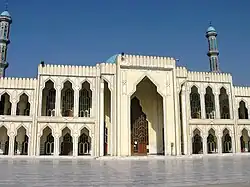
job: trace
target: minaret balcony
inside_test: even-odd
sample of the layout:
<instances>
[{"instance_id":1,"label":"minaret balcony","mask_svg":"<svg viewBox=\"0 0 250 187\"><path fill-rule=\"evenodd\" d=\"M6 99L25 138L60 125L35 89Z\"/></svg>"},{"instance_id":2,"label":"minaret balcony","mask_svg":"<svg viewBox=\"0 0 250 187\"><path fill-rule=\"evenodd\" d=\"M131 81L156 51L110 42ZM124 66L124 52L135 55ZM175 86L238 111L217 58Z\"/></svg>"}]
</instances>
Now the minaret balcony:
<instances>
[{"instance_id":1,"label":"minaret balcony","mask_svg":"<svg viewBox=\"0 0 250 187\"><path fill-rule=\"evenodd\" d=\"M208 56L210 56L208 57L215 55L213 56L218 56L219 55L219 51L217 50L212 50L208 52L207 55Z\"/></svg>"}]
</instances>

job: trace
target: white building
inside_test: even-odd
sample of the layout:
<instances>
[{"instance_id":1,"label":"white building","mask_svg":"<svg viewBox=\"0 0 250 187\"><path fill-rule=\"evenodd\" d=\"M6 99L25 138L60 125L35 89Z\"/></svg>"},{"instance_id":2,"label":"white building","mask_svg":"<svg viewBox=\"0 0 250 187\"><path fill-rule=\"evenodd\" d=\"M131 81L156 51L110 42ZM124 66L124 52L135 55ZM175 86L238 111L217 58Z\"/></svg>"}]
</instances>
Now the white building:
<instances>
[{"instance_id":1,"label":"white building","mask_svg":"<svg viewBox=\"0 0 250 187\"><path fill-rule=\"evenodd\" d=\"M189 71L183 67L176 67L176 59L168 57L147 56L120 54L113 56L104 63L91 66L50 65L42 63L38 68L38 74L36 78L12 78L3 76L7 67L6 54L9 41L9 30L11 22L10 14L5 10L0 17L0 76L0 122L0 154L9 155L52 155L57 156L61 155L122 156L156 154L175 155L237 153L238 152L249 152L250 141L249 136L250 124L249 117L250 87L234 87L231 75L219 72L218 59L218 52L215 29L210 25L206 34L209 45L210 72L197 72Z\"/></svg>"}]
</instances>

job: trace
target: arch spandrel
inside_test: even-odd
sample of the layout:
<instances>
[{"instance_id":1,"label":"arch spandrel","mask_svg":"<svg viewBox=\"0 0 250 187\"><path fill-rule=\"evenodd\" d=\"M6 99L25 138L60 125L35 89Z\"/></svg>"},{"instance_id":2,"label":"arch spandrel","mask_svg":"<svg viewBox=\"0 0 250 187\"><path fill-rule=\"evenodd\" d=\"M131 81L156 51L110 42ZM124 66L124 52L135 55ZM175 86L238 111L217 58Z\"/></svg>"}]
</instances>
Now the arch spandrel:
<instances>
[{"instance_id":1,"label":"arch spandrel","mask_svg":"<svg viewBox=\"0 0 250 187\"><path fill-rule=\"evenodd\" d=\"M157 92L163 97L164 95L165 97L167 93L165 92L167 91L166 87L168 86L167 84L168 82L169 86L173 86L170 84L173 84L171 80L167 80L166 72L157 72L159 73L153 72L149 72L151 73L140 71L135 71L131 72L127 72L127 80L121 80L121 82L126 82L126 92L128 96L131 96L136 90L136 86L146 77L156 86L157 90Z\"/></svg>"}]
</instances>

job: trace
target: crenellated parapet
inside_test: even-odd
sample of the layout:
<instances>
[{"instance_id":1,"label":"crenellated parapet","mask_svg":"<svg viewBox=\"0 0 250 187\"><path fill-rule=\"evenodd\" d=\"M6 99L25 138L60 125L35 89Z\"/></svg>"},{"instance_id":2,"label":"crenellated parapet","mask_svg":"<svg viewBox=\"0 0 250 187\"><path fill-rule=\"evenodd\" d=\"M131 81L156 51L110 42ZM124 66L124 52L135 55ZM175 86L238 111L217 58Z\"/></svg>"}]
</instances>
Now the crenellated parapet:
<instances>
[{"instance_id":1,"label":"crenellated parapet","mask_svg":"<svg viewBox=\"0 0 250 187\"><path fill-rule=\"evenodd\" d=\"M234 90L235 96L244 96L242 97L246 96L244 97L250 97L250 87L246 87L234 86Z\"/></svg>"},{"instance_id":2,"label":"crenellated parapet","mask_svg":"<svg viewBox=\"0 0 250 187\"><path fill-rule=\"evenodd\" d=\"M205 82L215 82L228 83L232 82L232 78L231 74L226 73L222 73L206 72L201 72L189 71L188 74L188 78L187 76L188 81L194 81Z\"/></svg>"},{"instance_id":3,"label":"crenellated parapet","mask_svg":"<svg viewBox=\"0 0 250 187\"><path fill-rule=\"evenodd\" d=\"M101 74L99 73L110 74L114 74L116 69L116 64L105 63L101 63L94 66L83 66L65 65L61 65L45 64L44 66L40 65L39 65L38 69L38 73L41 75L45 75L64 76L73 76L82 77L84 76L89 77L93 77L98 76Z\"/></svg>"},{"instance_id":4,"label":"crenellated parapet","mask_svg":"<svg viewBox=\"0 0 250 187\"><path fill-rule=\"evenodd\" d=\"M99 65L100 71L100 73L103 74L115 74L116 72L116 64L112 63L114 64L110 63L99 63L101 64L97 64L97 68Z\"/></svg>"},{"instance_id":5,"label":"crenellated parapet","mask_svg":"<svg viewBox=\"0 0 250 187\"><path fill-rule=\"evenodd\" d=\"M187 78L188 72L188 70L184 67L176 67L176 77L179 78Z\"/></svg>"},{"instance_id":6,"label":"crenellated parapet","mask_svg":"<svg viewBox=\"0 0 250 187\"><path fill-rule=\"evenodd\" d=\"M134 55L130 55L127 54L123 55L118 55L117 58L118 64L122 67L129 67L144 68L163 69L171 69L175 68L176 61L174 58L168 57L150 56Z\"/></svg>"},{"instance_id":7,"label":"crenellated parapet","mask_svg":"<svg viewBox=\"0 0 250 187\"><path fill-rule=\"evenodd\" d=\"M71 76L96 76L97 74L97 66L82 66L64 65L59 65L45 64L44 66L40 65L39 64L38 70L38 74L43 75L47 75L64 76L62 75Z\"/></svg>"},{"instance_id":8,"label":"crenellated parapet","mask_svg":"<svg viewBox=\"0 0 250 187\"><path fill-rule=\"evenodd\" d=\"M36 87L36 85L37 79L33 78L16 78L10 77L6 77L4 78L0 78L0 89L35 89Z\"/></svg>"}]
</instances>

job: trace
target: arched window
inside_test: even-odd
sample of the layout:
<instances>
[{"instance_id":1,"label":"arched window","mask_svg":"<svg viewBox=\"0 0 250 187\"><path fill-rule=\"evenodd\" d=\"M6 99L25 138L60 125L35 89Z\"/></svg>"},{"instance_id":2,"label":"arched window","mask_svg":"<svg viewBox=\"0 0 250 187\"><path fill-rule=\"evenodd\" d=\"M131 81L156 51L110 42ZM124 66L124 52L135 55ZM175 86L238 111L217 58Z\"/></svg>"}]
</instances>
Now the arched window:
<instances>
[{"instance_id":1,"label":"arched window","mask_svg":"<svg viewBox=\"0 0 250 187\"><path fill-rule=\"evenodd\" d=\"M224 153L228 153L232 152L232 142L231 137L229 133L229 130L227 129L226 128L223 132L222 143L223 141L223 148L222 152Z\"/></svg>"},{"instance_id":2,"label":"arched window","mask_svg":"<svg viewBox=\"0 0 250 187\"><path fill-rule=\"evenodd\" d=\"M229 101L229 99L225 88L223 86L220 90L219 101L220 107L220 111L221 119L230 119Z\"/></svg>"},{"instance_id":3,"label":"arched window","mask_svg":"<svg viewBox=\"0 0 250 187\"><path fill-rule=\"evenodd\" d=\"M92 93L90 89L90 84L88 82L84 82L82 85L82 89L80 90L79 105L79 117L90 117L91 103Z\"/></svg>"},{"instance_id":4,"label":"arched window","mask_svg":"<svg viewBox=\"0 0 250 187\"><path fill-rule=\"evenodd\" d=\"M56 95L56 91L54 87L54 83L50 80L48 80L45 84L45 88L43 89L42 96L42 116L55 116L55 103Z\"/></svg>"},{"instance_id":5,"label":"arched window","mask_svg":"<svg viewBox=\"0 0 250 187\"><path fill-rule=\"evenodd\" d=\"M198 88L195 86L194 85L191 89L190 98L191 115L191 118L196 118L200 119L201 117L201 113L200 98L200 94L198 92Z\"/></svg>"},{"instance_id":6,"label":"arched window","mask_svg":"<svg viewBox=\"0 0 250 187\"><path fill-rule=\"evenodd\" d=\"M20 96L19 101L17 104L16 115L20 115L29 116L30 114L30 105L28 97L25 93L24 93Z\"/></svg>"},{"instance_id":7,"label":"arched window","mask_svg":"<svg viewBox=\"0 0 250 187\"><path fill-rule=\"evenodd\" d=\"M240 101L238 111L238 115L239 119L248 119L248 109L247 109L244 101Z\"/></svg>"},{"instance_id":8,"label":"arched window","mask_svg":"<svg viewBox=\"0 0 250 187\"><path fill-rule=\"evenodd\" d=\"M202 154L203 152L203 143L202 138L200 134L200 131L197 129L196 128L193 132L192 144L193 148L193 154Z\"/></svg>"},{"instance_id":9,"label":"arched window","mask_svg":"<svg viewBox=\"0 0 250 187\"><path fill-rule=\"evenodd\" d=\"M61 92L61 102L62 116L69 117L73 117L74 113L73 108L74 110L74 90L72 88L72 83L70 81L66 81L64 84L64 86Z\"/></svg>"},{"instance_id":10,"label":"arched window","mask_svg":"<svg viewBox=\"0 0 250 187\"><path fill-rule=\"evenodd\" d=\"M217 138L215 134L215 131L212 129L210 129L208 133L209 134L207 138L207 144L208 154L217 153Z\"/></svg>"},{"instance_id":11,"label":"arched window","mask_svg":"<svg viewBox=\"0 0 250 187\"><path fill-rule=\"evenodd\" d=\"M214 97L211 87L207 87L206 89L205 100L205 106L206 118L209 119L214 119L215 115Z\"/></svg>"},{"instance_id":12,"label":"arched window","mask_svg":"<svg viewBox=\"0 0 250 187\"><path fill-rule=\"evenodd\" d=\"M1 96L0 107L0 115L11 115L11 113L12 103L10 102L10 98L9 94L5 93Z\"/></svg>"}]
</instances>

